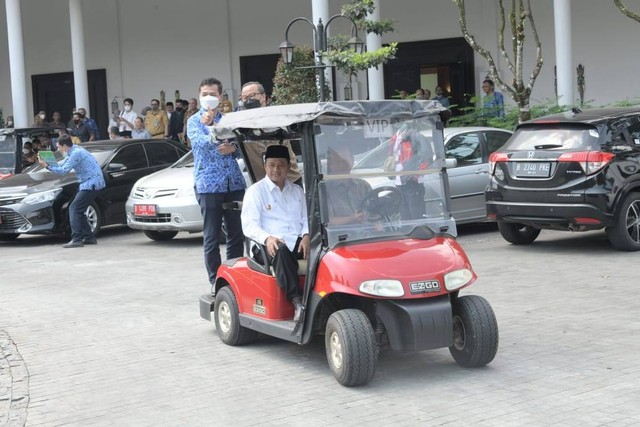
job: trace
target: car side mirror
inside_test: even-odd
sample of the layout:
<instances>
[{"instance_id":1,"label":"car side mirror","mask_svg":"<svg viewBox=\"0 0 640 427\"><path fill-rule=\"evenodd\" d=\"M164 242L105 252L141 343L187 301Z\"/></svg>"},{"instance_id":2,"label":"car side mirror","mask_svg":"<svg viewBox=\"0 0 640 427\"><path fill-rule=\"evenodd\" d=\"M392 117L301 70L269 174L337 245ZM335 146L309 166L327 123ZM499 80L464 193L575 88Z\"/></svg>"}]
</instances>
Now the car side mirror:
<instances>
[{"instance_id":1,"label":"car side mirror","mask_svg":"<svg viewBox=\"0 0 640 427\"><path fill-rule=\"evenodd\" d=\"M447 169L451 169L457 167L457 159L453 158L446 158L445 161L445 166Z\"/></svg>"},{"instance_id":2,"label":"car side mirror","mask_svg":"<svg viewBox=\"0 0 640 427\"><path fill-rule=\"evenodd\" d=\"M109 172L125 171L127 168L124 164L116 163L110 163L107 168L108 173Z\"/></svg>"}]
</instances>

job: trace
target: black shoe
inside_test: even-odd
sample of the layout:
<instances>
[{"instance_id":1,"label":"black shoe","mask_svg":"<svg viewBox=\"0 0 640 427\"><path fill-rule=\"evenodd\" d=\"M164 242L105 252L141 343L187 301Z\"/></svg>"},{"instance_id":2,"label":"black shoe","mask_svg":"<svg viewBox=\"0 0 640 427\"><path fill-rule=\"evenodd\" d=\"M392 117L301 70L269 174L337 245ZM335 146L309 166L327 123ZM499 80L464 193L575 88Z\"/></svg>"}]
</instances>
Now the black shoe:
<instances>
[{"instance_id":1,"label":"black shoe","mask_svg":"<svg viewBox=\"0 0 640 427\"><path fill-rule=\"evenodd\" d=\"M91 239L84 239L83 242L84 245L97 245L97 239L93 238Z\"/></svg>"},{"instance_id":2,"label":"black shoe","mask_svg":"<svg viewBox=\"0 0 640 427\"><path fill-rule=\"evenodd\" d=\"M72 248L83 247L84 245L85 244L81 241L73 241L73 240L65 244L61 247L66 248Z\"/></svg>"}]
</instances>

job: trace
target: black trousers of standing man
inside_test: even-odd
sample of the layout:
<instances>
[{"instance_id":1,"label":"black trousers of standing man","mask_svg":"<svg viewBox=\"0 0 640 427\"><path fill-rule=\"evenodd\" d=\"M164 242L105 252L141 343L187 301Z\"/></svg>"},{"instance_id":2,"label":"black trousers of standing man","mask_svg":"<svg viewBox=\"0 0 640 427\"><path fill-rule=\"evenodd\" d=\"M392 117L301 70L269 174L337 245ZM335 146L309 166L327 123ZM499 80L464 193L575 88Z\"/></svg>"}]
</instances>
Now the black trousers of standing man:
<instances>
[{"instance_id":1,"label":"black trousers of standing man","mask_svg":"<svg viewBox=\"0 0 640 427\"><path fill-rule=\"evenodd\" d=\"M268 258L269 264L273 267L277 283L286 293L286 298L291 301L295 298L300 298L301 295L298 283L298 259L303 259L303 253L299 253L298 251L301 238L298 238L292 252L284 243L278 244L278 249L273 257L269 255L264 244L263 249ZM258 263L263 264L264 260L260 259L260 252L254 253L254 258Z\"/></svg>"}]
</instances>

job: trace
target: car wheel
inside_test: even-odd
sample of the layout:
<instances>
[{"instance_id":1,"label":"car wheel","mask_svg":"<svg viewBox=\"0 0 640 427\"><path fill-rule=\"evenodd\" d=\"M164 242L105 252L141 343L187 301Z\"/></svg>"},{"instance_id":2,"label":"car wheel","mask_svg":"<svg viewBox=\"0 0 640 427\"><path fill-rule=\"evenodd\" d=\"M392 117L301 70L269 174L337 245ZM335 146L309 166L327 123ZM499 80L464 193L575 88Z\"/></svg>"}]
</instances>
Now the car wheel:
<instances>
[{"instance_id":1,"label":"car wheel","mask_svg":"<svg viewBox=\"0 0 640 427\"><path fill-rule=\"evenodd\" d=\"M630 193L624 200L616 216L614 225L606 229L607 235L610 242L616 249L627 251L636 251L640 250L640 193Z\"/></svg>"},{"instance_id":2,"label":"car wheel","mask_svg":"<svg viewBox=\"0 0 640 427\"><path fill-rule=\"evenodd\" d=\"M457 299L453 305L453 345L448 349L456 362L463 367L477 367L485 365L491 362L497 353L499 337L497 321L490 305L485 299L479 296L464 296Z\"/></svg>"},{"instance_id":3,"label":"car wheel","mask_svg":"<svg viewBox=\"0 0 640 427\"><path fill-rule=\"evenodd\" d=\"M149 230L145 230L144 233L149 239L156 241L164 241L173 239L178 233L177 231L163 231Z\"/></svg>"},{"instance_id":4,"label":"car wheel","mask_svg":"<svg viewBox=\"0 0 640 427\"><path fill-rule=\"evenodd\" d=\"M17 239L20 235L21 234L0 234L0 241L12 241Z\"/></svg>"},{"instance_id":5,"label":"car wheel","mask_svg":"<svg viewBox=\"0 0 640 427\"><path fill-rule=\"evenodd\" d=\"M378 351L374 331L368 318L362 311L355 309L345 309L333 313L329 318L326 326L325 343L328 363L337 381L344 386L356 386L368 383L373 377L375 373Z\"/></svg>"},{"instance_id":6,"label":"car wheel","mask_svg":"<svg viewBox=\"0 0 640 427\"><path fill-rule=\"evenodd\" d=\"M239 313L237 301L233 292L229 286L225 286L216 293L214 315L216 328L221 340L226 344L233 346L247 344L253 341L257 336L257 332L241 326L239 322Z\"/></svg>"},{"instance_id":7,"label":"car wheel","mask_svg":"<svg viewBox=\"0 0 640 427\"><path fill-rule=\"evenodd\" d=\"M505 240L513 244L529 244L536 240L541 230L534 227L523 225L524 224L502 222L498 221L498 226L500 233Z\"/></svg>"},{"instance_id":8,"label":"car wheel","mask_svg":"<svg viewBox=\"0 0 640 427\"><path fill-rule=\"evenodd\" d=\"M91 231L94 236L98 236L101 229L102 223L102 218L101 213L99 207L95 203L91 203L87 208L85 212Z\"/></svg>"}]
</instances>

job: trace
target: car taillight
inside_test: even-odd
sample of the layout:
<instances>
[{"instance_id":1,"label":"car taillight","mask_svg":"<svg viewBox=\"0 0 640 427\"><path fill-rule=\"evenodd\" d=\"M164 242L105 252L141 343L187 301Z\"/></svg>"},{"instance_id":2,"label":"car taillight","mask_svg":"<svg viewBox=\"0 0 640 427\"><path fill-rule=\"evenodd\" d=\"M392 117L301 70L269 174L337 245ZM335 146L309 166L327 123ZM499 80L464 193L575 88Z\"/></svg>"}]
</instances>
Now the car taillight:
<instances>
[{"instance_id":1,"label":"car taillight","mask_svg":"<svg viewBox=\"0 0 640 427\"><path fill-rule=\"evenodd\" d=\"M614 158L614 154L605 152L595 151L581 151L579 152L570 152L561 154L556 161L561 162L575 162L579 163L583 171L588 175L595 173L605 166Z\"/></svg>"},{"instance_id":2,"label":"car taillight","mask_svg":"<svg viewBox=\"0 0 640 427\"><path fill-rule=\"evenodd\" d=\"M496 163L501 162L507 162L509 160L507 153L495 152L490 155L489 160L489 174L493 175L495 169Z\"/></svg>"}]
</instances>

